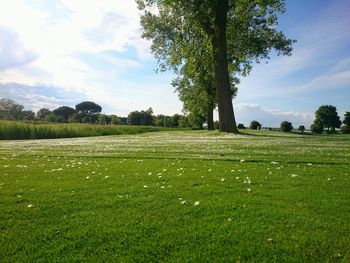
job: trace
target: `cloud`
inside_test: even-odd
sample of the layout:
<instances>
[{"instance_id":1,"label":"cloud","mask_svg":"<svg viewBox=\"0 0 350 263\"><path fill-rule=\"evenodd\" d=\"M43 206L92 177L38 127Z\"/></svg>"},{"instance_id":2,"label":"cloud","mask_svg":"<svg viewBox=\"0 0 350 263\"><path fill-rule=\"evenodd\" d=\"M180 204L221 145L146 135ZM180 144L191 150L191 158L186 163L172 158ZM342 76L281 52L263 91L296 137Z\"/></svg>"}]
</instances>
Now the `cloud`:
<instances>
[{"instance_id":1,"label":"cloud","mask_svg":"<svg viewBox=\"0 0 350 263\"><path fill-rule=\"evenodd\" d=\"M9 69L23 66L29 64L37 59L38 55L34 52L26 49L22 44L19 39L18 35L13 31L8 28L0 26L0 71L4 71Z\"/></svg>"},{"instance_id":2,"label":"cloud","mask_svg":"<svg viewBox=\"0 0 350 263\"><path fill-rule=\"evenodd\" d=\"M304 125L309 128L313 120L314 114L310 112L303 112L283 111L276 109L272 109L261 107L260 105L252 103L241 103L239 104L235 104L235 110L237 121L238 123L242 123L248 126L252 120L256 120L260 122L263 126L268 127L279 127L281 122L286 120L292 122L292 123L296 129L300 125Z\"/></svg>"}]
</instances>

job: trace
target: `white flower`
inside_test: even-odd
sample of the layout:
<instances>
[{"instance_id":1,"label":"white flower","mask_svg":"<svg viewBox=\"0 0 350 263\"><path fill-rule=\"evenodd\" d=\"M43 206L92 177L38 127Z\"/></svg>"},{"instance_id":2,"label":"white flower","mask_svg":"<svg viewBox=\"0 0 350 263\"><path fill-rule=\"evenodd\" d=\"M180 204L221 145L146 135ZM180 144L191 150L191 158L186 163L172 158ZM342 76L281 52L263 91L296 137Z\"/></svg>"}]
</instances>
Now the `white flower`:
<instances>
[{"instance_id":1,"label":"white flower","mask_svg":"<svg viewBox=\"0 0 350 263\"><path fill-rule=\"evenodd\" d=\"M271 164L278 164L278 162L274 161L272 161Z\"/></svg>"},{"instance_id":2,"label":"white flower","mask_svg":"<svg viewBox=\"0 0 350 263\"><path fill-rule=\"evenodd\" d=\"M248 188L247 191L250 192L251 192L251 188Z\"/></svg>"},{"instance_id":3,"label":"white flower","mask_svg":"<svg viewBox=\"0 0 350 263\"><path fill-rule=\"evenodd\" d=\"M233 220L230 218L226 219L230 222Z\"/></svg>"},{"instance_id":4,"label":"white flower","mask_svg":"<svg viewBox=\"0 0 350 263\"><path fill-rule=\"evenodd\" d=\"M243 159L240 160L241 164L242 163L246 161Z\"/></svg>"},{"instance_id":5,"label":"white flower","mask_svg":"<svg viewBox=\"0 0 350 263\"><path fill-rule=\"evenodd\" d=\"M148 175L152 175L152 172L149 172Z\"/></svg>"},{"instance_id":6,"label":"white flower","mask_svg":"<svg viewBox=\"0 0 350 263\"><path fill-rule=\"evenodd\" d=\"M212 170L213 169L208 169L208 172L211 172Z\"/></svg>"},{"instance_id":7,"label":"white flower","mask_svg":"<svg viewBox=\"0 0 350 263\"><path fill-rule=\"evenodd\" d=\"M26 207L30 208L33 207L33 206L34 205L30 204Z\"/></svg>"},{"instance_id":8,"label":"white flower","mask_svg":"<svg viewBox=\"0 0 350 263\"><path fill-rule=\"evenodd\" d=\"M105 176L105 179L109 178L109 176Z\"/></svg>"},{"instance_id":9,"label":"white flower","mask_svg":"<svg viewBox=\"0 0 350 263\"><path fill-rule=\"evenodd\" d=\"M145 188L148 188L148 186L146 185L142 186Z\"/></svg>"},{"instance_id":10,"label":"white flower","mask_svg":"<svg viewBox=\"0 0 350 263\"><path fill-rule=\"evenodd\" d=\"M267 238L268 243L269 242L272 242L274 240L271 238Z\"/></svg>"},{"instance_id":11,"label":"white flower","mask_svg":"<svg viewBox=\"0 0 350 263\"><path fill-rule=\"evenodd\" d=\"M194 204L194 206L199 206L200 202L201 201L196 201Z\"/></svg>"},{"instance_id":12,"label":"white flower","mask_svg":"<svg viewBox=\"0 0 350 263\"><path fill-rule=\"evenodd\" d=\"M308 166L312 166L312 163L307 163Z\"/></svg>"},{"instance_id":13,"label":"white flower","mask_svg":"<svg viewBox=\"0 0 350 263\"><path fill-rule=\"evenodd\" d=\"M221 182L224 182L225 180L225 178L221 178Z\"/></svg>"},{"instance_id":14,"label":"white flower","mask_svg":"<svg viewBox=\"0 0 350 263\"><path fill-rule=\"evenodd\" d=\"M182 205L186 204L186 201L184 200L182 201L181 202Z\"/></svg>"},{"instance_id":15,"label":"white flower","mask_svg":"<svg viewBox=\"0 0 350 263\"><path fill-rule=\"evenodd\" d=\"M298 174L292 174L291 177L293 178L299 176Z\"/></svg>"}]
</instances>

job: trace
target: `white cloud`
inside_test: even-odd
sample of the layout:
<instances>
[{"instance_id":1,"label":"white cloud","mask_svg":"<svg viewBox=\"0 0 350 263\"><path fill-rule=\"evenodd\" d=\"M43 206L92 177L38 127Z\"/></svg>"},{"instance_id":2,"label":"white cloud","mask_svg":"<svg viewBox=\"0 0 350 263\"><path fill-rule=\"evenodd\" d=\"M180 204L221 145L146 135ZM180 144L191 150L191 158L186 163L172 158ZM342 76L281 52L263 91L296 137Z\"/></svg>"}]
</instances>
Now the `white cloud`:
<instances>
[{"instance_id":1,"label":"white cloud","mask_svg":"<svg viewBox=\"0 0 350 263\"><path fill-rule=\"evenodd\" d=\"M35 60L36 60L38 56L35 52L28 50L23 46L15 32L7 28L0 26L0 72L7 70L11 68L21 67L21 66L29 64Z\"/></svg>"},{"instance_id":2,"label":"white cloud","mask_svg":"<svg viewBox=\"0 0 350 263\"><path fill-rule=\"evenodd\" d=\"M286 120L291 122L296 129L300 125L310 126L313 120L314 114L311 112L303 112L283 111L276 109L271 109L263 107L257 104L251 103L240 103L235 105L235 110L236 118L238 123L242 123L248 126L252 120L256 120L260 122L263 126L268 127L279 127L281 122Z\"/></svg>"}]
</instances>

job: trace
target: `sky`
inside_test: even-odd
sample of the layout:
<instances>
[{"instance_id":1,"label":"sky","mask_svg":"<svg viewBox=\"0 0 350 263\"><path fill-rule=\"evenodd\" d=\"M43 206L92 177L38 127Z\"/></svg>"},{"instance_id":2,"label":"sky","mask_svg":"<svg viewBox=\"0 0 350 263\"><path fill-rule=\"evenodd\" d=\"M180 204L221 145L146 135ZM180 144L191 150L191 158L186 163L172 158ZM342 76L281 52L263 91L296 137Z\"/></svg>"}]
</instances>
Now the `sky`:
<instances>
[{"instance_id":1,"label":"sky","mask_svg":"<svg viewBox=\"0 0 350 263\"><path fill-rule=\"evenodd\" d=\"M77 103L88 100L101 104L104 113L125 116L130 112L136 110L145 110L152 107L155 114L165 114L170 115L182 112L182 104L170 83L174 76L172 72L156 73L157 63L150 51L151 43L141 38L142 31L139 21L139 13L134 0L101 0L97 1L75 0L0 0L0 98L11 98L24 105L26 109L37 110L44 107L54 109L63 105L74 107ZM309 126L314 118L314 113L320 105L329 104L336 106L341 119L345 111L350 111L350 0L286 0L286 13L280 16L278 28L290 38L297 40L294 46L293 55L289 57L277 56L273 52L270 59L255 65L249 76L241 79L237 96L233 102L237 122L249 125L251 120L257 120L266 127L279 127L281 121L287 120L292 122L295 128L301 125Z\"/></svg>"}]
</instances>

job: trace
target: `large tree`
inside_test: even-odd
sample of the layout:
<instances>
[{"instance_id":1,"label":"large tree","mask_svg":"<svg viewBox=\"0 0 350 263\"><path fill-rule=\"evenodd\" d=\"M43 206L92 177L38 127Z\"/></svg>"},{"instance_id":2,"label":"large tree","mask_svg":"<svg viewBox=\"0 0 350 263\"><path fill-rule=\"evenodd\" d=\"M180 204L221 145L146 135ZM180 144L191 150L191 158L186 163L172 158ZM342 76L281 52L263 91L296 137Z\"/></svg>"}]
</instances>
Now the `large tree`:
<instances>
[{"instance_id":1,"label":"large tree","mask_svg":"<svg viewBox=\"0 0 350 263\"><path fill-rule=\"evenodd\" d=\"M191 0L137 0L140 9L145 11L141 19L141 23L144 29L144 37L152 40L152 51L159 61L163 61L159 68L164 69L164 65L179 66L186 64L189 58L193 58L197 63L201 63L192 47L196 47L200 50L209 49L211 54L212 61L208 68L212 67L215 81L216 97L219 112L220 130L228 132L238 132L236 126L232 104L232 94L230 80L230 72L240 72L244 74L250 70L252 63L262 58L267 58L272 47L284 54L290 54L292 40L286 39L282 32L276 30L277 19L276 12L284 12L284 4L282 0L268 0L264 1L254 0ZM158 12L151 12L154 5L158 8Z\"/></svg>"},{"instance_id":2,"label":"large tree","mask_svg":"<svg viewBox=\"0 0 350 263\"><path fill-rule=\"evenodd\" d=\"M93 114L97 114L101 112L102 111L102 107L94 102L89 101L85 101L76 105L75 107L77 111L83 113L87 115Z\"/></svg>"},{"instance_id":3,"label":"large tree","mask_svg":"<svg viewBox=\"0 0 350 263\"><path fill-rule=\"evenodd\" d=\"M321 105L315 113L315 119L314 123L320 126L321 127L327 128L328 133L330 128L333 132L336 128L340 128L341 124L340 118L338 115L336 107L331 105Z\"/></svg>"},{"instance_id":4,"label":"large tree","mask_svg":"<svg viewBox=\"0 0 350 263\"><path fill-rule=\"evenodd\" d=\"M0 106L1 110L0 113L0 117L1 119L18 120L22 120L23 118L23 114L24 106L20 104L15 101L10 99L3 98L1 99L0 100Z\"/></svg>"},{"instance_id":5,"label":"large tree","mask_svg":"<svg viewBox=\"0 0 350 263\"><path fill-rule=\"evenodd\" d=\"M62 106L54 110L53 111L52 113L57 117L56 120L62 122L68 122L69 117L75 113L76 113L76 110L73 108L66 106Z\"/></svg>"}]
</instances>

